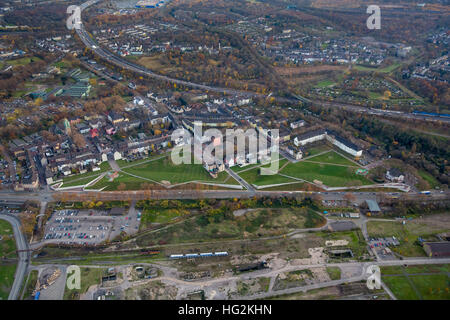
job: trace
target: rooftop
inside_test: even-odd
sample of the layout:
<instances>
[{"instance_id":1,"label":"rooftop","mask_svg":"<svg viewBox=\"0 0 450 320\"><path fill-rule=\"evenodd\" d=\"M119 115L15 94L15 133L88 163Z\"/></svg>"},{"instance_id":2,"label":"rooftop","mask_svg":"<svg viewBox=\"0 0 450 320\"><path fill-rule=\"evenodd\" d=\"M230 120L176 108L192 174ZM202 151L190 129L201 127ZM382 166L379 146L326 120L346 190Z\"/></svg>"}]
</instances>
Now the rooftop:
<instances>
[{"instance_id":1,"label":"rooftop","mask_svg":"<svg viewBox=\"0 0 450 320\"><path fill-rule=\"evenodd\" d=\"M377 202L374 200L366 200L366 202L369 208L369 211L374 212L379 212L381 211L380 207L379 207Z\"/></svg>"}]
</instances>

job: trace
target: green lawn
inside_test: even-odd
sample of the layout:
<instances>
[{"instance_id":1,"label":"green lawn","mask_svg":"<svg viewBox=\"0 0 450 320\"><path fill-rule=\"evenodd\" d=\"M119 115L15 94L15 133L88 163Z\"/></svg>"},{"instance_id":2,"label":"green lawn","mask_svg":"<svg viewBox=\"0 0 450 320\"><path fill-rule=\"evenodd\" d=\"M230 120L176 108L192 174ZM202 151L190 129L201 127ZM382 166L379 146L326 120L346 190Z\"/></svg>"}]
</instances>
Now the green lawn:
<instances>
[{"instance_id":1,"label":"green lawn","mask_svg":"<svg viewBox=\"0 0 450 320\"><path fill-rule=\"evenodd\" d=\"M144 210L142 214L141 223L141 227L142 227L149 223L167 223L185 214L190 212L186 210L179 210L174 208L170 209L158 209L150 208Z\"/></svg>"},{"instance_id":2,"label":"green lawn","mask_svg":"<svg viewBox=\"0 0 450 320\"><path fill-rule=\"evenodd\" d=\"M15 250L16 250L16 246L13 231L13 229L10 223L4 220L0 220L0 236L4 239L0 240L0 259L1 257L10 258L16 258L17 256Z\"/></svg>"},{"instance_id":3,"label":"green lawn","mask_svg":"<svg viewBox=\"0 0 450 320\"><path fill-rule=\"evenodd\" d=\"M249 183L252 184L259 186L263 186L267 185L287 183L292 182L296 182L294 181L296 180L281 176L277 174L273 175L262 175L260 174L260 170L259 168L255 168L250 170L240 173L239 174L240 177Z\"/></svg>"},{"instance_id":4,"label":"green lawn","mask_svg":"<svg viewBox=\"0 0 450 320\"><path fill-rule=\"evenodd\" d=\"M422 296L424 300L450 300L450 279L448 275L441 274L437 275L426 275L428 276L415 275L409 276L414 285Z\"/></svg>"},{"instance_id":5,"label":"green lawn","mask_svg":"<svg viewBox=\"0 0 450 320\"><path fill-rule=\"evenodd\" d=\"M222 171L217 179L212 178L209 174L203 167L201 164L184 164L176 165L172 163L170 157L165 158L138 165L124 169L123 170L124 172L160 182L163 181L168 181L172 184L174 184L192 181L197 181L217 183L223 183L228 178L228 174Z\"/></svg>"},{"instance_id":6,"label":"green lawn","mask_svg":"<svg viewBox=\"0 0 450 320\"><path fill-rule=\"evenodd\" d=\"M213 240L228 239L255 238L263 236L272 236L285 234L293 229L300 228L308 228L321 226L325 223L324 219L309 208L300 208L267 209L258 209L254 211L248 212L241 216L225 215L219 213L215 214L204 214L179 224L175 224L169 227L138 238L137 241L139 245L147 245L150 243L159 243L207 242ZM151 214L148 219L152 219Z\"/></svg>"},{"instance_id":7,"label":"green lawn","mask_svg":"<svg viewBox=\"0 0 450 320\"><path fill-rule=\"evenodd\" d=\"M396 297L401 300L450 300L450 279L448 274L437 274L433 275L410 275L408 279L405 275L395 276L386 276L382 277L383 281L391 290Z\"/></svg>"},{"instance_id":8,"label":"green lawn","mask_svg":"<svg viewBox=\"0 0 450 320\"><path fill-rule=\"evenodd\" d=\"M430 186L430 188L434 189L436 187L440 186L440 184L437 180L437 179L427 172L423 170L418 170L418 172L421 178L428 182Z\"/></svg>"},{"instance_id":9,"label":"green lawn","mask_svg":"<svg viewBox=\"0 0 450 320\"><path fill-rule=\"evenodd\" d=\"M122 183L126 185L126 190L137 190L141 189L142 183L151 183L151 182L133 177L121 172L120 172L118 177L111 182L110 182L108 177L106 176L101 179L95 184L86 189L94 189L98 190L104 188L105 191L112 191L117 190L118 186Z\"/></svg>"},{"instance_id":10,"label":"green lawn","mask_svg":"<svg viewBox=\"0 0 450 320\"><path fill-rule=\"evenodd\" d=\"M38 278L38 271L36 270L32 270L29 275L26 285L25 290L23 295L24 299L26 299L32 296L33 292L36 287L36 285Z\"/></svg>"},{"instance_id":11,"label":"green lawn","mask_svg":"<svg viewBox=\"0 0 450 320\"><path fill-rule=\"evenodd\" d=\"M351 161L336 152L336 151L332 150L331 151L320 155L311 157L304 161L310 161L327 163L332 164L337 164L349 166L358 166L357 164Z\"/></svg>"},{"instance_id":12,"label":"green lawn","mask_svg":"<svg viewBox=\"0 0 450 320\"><path fill-rule=\"evenodd\" d=\"M426 238L427 237L437 233L448 231L448 229L443 228L438 225L428 224L424 222L412 221L408 221L404 226L400 222L378 221L369 221L367 224L367 229L370 237L383 237L394 236L398 238L400 242L400 246L393 248L394 251L404 256L410 257L417 256L425 256L425 252L422 247L415 243L418 237Z\"/></svg>"},{"instance_id":13,"label":"green lawn","mask_svg":"<svg viewBox=\"0 0 450 320\"><path fill-rule=\"evenodd\" d=\"M82 294L86 292L91 285L100 284L101 282L101 278L107 268L91 268L83 267L80 268L81 272L81 289L79 290L75 289L71 290L66 289L64 293L64 300L74 300L78 294Z\"/></svg>"},{"instance_id":14,"label":"green lawn","mask_svg":"<svg viewBox=\"0 0 450 320\"><path fill-rule=\"evenodd\" d=\"M263 186L275 184L281 184L286 183L295 182L296 180L281 176L277 174L271 175L261 175L260 172L261 168L259 167L255 167L259 165L249 165L242 170L238 173L240 177L249 183L259 186ZM285 159L280 159L278 165L278 169L280 169L289 161ZM270 164L266 164L261 167L268 168L270 167ZM247 168L247 170L244 169Z\"/></svg>"},{"instance_id":15,"label":"green lawn","mask_svg":"<svg viewBox=\"0 0 450 320\"><path fill-rule=\"evenodd\" d=\"M150 162L151 162L157 159L167 157L167 155L161 154L153 154L145 158L133 161L128 161L124 159L116 160L116 162L121 169L129 167L133 167L143 163Z\"/></svg>"},{"instance_id":16,"label":"green lawn","mask_svg":"<svg viewBox=\"0 0 450 320\"><path fill-rule=\"evenodd\" d=\"M0 300L7 300L9 295L9 293L14 282L14 278L17 265L15 264L10 264L6 265L0 265Z\"/></svg>"},{"instance_id":17,"label":"green lawn","mask_svg":"<svg viewBox=\"0 0 450 320\"><path fill-rule=\"evenodd\" d=\"M382 98L383 96L383 95L377 92L370 92L368 93L369 99L371 99L376 100Z\"/></svg>"},{"instance_id":18,"label":"green lawn","mask_svg":"<svg viewBox=\"0 0 450 320\"><path fill-rule=\"evenodd\" d=\"M325 151L331 150L329 146L326 144L320 144L316 146L306 147L306 155L303 157L311 157Z\"/></svg>"},{"instance_id":19,"label":"green lawn","mask_svg":"<svg viewBox=\"0 0 450 320\"><path fill-rule=\"evenodd\" d=\"M355 167L349 167L337 166L329 164L321 164L303 161L288 164L281 172L286 175L306 180L307 181L312 182L316 180L322 181L326 185L332 187L341 187L352 186L369 185L373 183L368 179L355 173L356 169Z\"/></svg>"},{"instance_id":20,"label":"green lawn","mask_svg":"<svg viewBox=\"0 0 450 320\"><path fill-rule=\"evenodd\" d=\"M402 300L415 300L419 299L416 294L413 288L406 277L402 276L397 277L393 276L395 277L382 277L383 282L388 286L397 299Z\"/></svg>"},{"instance_id":21,"label":"green lawn","mask_svg":"<svg viewBox=\"0 0 450 320\"><path fill-rule=\"evenodd\" d=\"M32 62L36 62L41 60L40 58L36 57L24 57L22 58L11 60L6 61L7 64L15 66L22 66L28 64Z\"/></svg>"},{"instance_id":22,"label":"green lawn","mask_svg":"<svg viewBox=\"0 0 450 320\"><path fill-rule=\"evenodd\" d=\"M346 231L340 232L321 232L315 233L323 238L323 245L324 247L327 240L346 240L350 243L344 247L351 249L353 253L354 257L353 259L357 259L363 255L367 254L367 244L362 234L361 230L357 229L357 230Z\"/></svg>"},{"instance_id":23,"label":"green lawn","mask_svg":"<svg viewBox=\"0 0 450 320\"><path fill-rule=\"evenodd\" d=\"M165 158L131 166L123 169L113 181L109 182L109 177L105 176L95 184L87 188L90 189L101 189L105 187L104 191L112 191L117 190L119 184L123 183L127 190L137 190L142 189L142 184L155 184L155 182L169 181L172 184L195 181L224 184L228 184L235 185L239 183L236 181L225 172L220 172L217 179L212 178L201 165L174 165L170 163L170 159ZM121 162L122 166L125 163Z\"/></svg>"},{"instance_id":24,"label":"green lawn","mask_svg":"<svg viewBox=\"0 0 450 320\"><path fill-rule=\"evenodd\" d=\"M341 269L338 267L327 267L326 270L329 275L331 280L337 280L341 279Z\"/></svg>"},{"instance_id":25,"label":"green lawn","mask_svg":"<svg viewBox=\"0 0 450 320\"><path fill-rule=\"evenodd\" d=\"M432 264L430 265L417 265L397 266L385 266L381 267L381 273L384 275L400 275L404 273L408 274L431 273L450 273L450 264Z\"/></svg>"},{"instance_id":26,"label":"green lawn","mask_svg":"<svg viewBox=\"0 0 450 320\"><path fill-rule=\"evenodd\" d=\"M259 166L261 165L258 163L255 164L249 164L245 166L241 167L236 165L236 166L231 167L231 170L237 173L244 171L246 171Z\"/></svg>"},{"instance_id":27,"label":"green lawn","mask_svg":"<svg viewBox=\"0 0 450 320\"><path fill-rule=\"evenodd\" d=\"M322 88L331 86L337 84L334 81L330 80L325 80L318 82L316 85L317 88Z\"/></svg>"},{"instance_id":28,"label":"green lawn","mask_svg":"<svg viewBox=\"0 0 450 320\"><path fill-rule=\"evenodd\" d=\"M354 66L355 69L361 71L368 71L386 73L390 73L400 66L401 66L401 63L395 63L383 68L371 67L367 67L360 65L358 65Z\"/></svg>"},{"instance_id":29,"label":"green lawn","mask_svg":"<svg viewBox=\"0 0 450 320\"><path fill-rule=\"evenodd\" d=\"M100 170L98 171L92 172L88 172L81 174L77 174L66 177L63 178L63 183L62 187L67 187L72 186L83 185L89 182L95 178L99 176L104 172L105 172L112 169L111 168L108 162L104 162L100 164Z\"/></svg>"}]
</instances>

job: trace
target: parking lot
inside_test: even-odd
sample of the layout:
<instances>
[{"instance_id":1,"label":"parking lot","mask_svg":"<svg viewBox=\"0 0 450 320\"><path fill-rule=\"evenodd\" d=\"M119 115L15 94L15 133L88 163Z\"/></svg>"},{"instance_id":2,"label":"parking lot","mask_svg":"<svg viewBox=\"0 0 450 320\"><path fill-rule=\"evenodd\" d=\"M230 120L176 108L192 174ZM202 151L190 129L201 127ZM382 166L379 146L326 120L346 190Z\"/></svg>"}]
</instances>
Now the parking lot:
<instances>
[{"instance_id":1,"label":"parking lot","mask_svg":"<svg viewBox=\"0 0 450 320\"><path fill-rule=\"evenodd\" d=\"M379 238L371 238L373 237L369 238L369 244L371 248L383 248L400 245L400 244L397 238L393 237Z\"/></svg>"},{"instance_id":2,"label":"parking lot","mask_svg":"<svg viewBox=\"0 0 450 320\"><path fill-rule=\"evenodd\" d=\"M393 237L379 238L371 238L373 237L369 238L369 245L372 249L376 251L379 257L384 260L395 259L395 256L390 248L390 247L394 247L400 245L400 243L397 238Z\"/></svg>"},{"instance_id":3,"label":"parking lot","mask_svg":"<svg viewBox=\"0 0 450 320\"><path fill-rule=\"evenodd\" d=\"M139 227L139 221L137 218L137 214L133 206L128 212L128 214L123 216L111 216L108 211L94 210L77 210L73 209L55 210L52 214L45 227L45 232L43 240L47 243L90 245L98 244L106 240L112 240L123 232L130 234L137 232Z\"/></svg>"}]
</instances>

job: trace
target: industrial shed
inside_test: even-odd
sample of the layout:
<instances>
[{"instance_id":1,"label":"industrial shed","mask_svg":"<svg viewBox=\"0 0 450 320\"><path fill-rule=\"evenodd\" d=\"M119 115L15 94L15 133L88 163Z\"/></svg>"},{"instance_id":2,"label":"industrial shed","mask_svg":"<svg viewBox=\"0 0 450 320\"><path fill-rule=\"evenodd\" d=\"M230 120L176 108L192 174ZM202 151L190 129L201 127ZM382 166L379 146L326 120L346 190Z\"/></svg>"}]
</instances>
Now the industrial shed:
<instances>
[{"instance_id":1,"label":"industrial shed","mask_svg":"<svg viewBox=\"0 0 450 320\"><path fill-rule=\"evenodd\" d=\"M422 245L425 251L429 257L449 257L450 255L450 242L446 241L442 242L426 242Z\"/></svg>"}]
</instances>

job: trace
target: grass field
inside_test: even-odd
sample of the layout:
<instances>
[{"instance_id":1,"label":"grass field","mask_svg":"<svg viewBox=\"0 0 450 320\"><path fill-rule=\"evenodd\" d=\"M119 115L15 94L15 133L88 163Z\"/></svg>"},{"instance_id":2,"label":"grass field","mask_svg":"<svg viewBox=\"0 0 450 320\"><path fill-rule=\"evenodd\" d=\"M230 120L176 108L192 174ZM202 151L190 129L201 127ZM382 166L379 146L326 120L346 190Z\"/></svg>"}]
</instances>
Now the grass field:
<instances>
[{"instance_id":1,"label":"grass field","mask_svg":"<svg viewBox=\"0 0 450 320\"><path fill-rule=\"evenodd\" d=\"M337 84L334 81L330 80L325 80L318 82L316 85L316 87L321 88L327 87Z\"/></svg>"},{"instance_id":2,"label":"grass field","mask_svg":"<svg viewBox=\"0 0 450 320\"><path fill-rule=\"evenodd\" d=\"M116 161L122 171L114 181L110 182L108 177L104 177L95 184L87 189L99 189L106 188L103 190L110 191L117 190L118 186L122 183L126 186L126 190L140 190L143 183L150 184L161 183L165 180L171 184L187 183L185 182L195 181L211 183L237 185L238 183L225 172L220 172L217 179L212 178L200 164L184 164L176 165L172 163L169 156L160 155L156 155L148 158L130 162L123 160Z\"/></svg>"},{"instance_id":3,"label":"grass field","mask_svg":"<svg viewBox=\"0 0 450 320\"><path fill-rule=\"evenodd\" d=\"M407 278L403 276L399 276L401 277L382 277L383 282L385 283L396 297L397 299L404 300L414 300L418 299L418 298Z\"/></svg>"},{"instance_id":4,"label":"grass field","mask_svg":"<svg viewBox=\"0 0 450 320\"><path fill-rule=\"evenodd\" d=\"M401 300L450 300L450 279L447 272L446 274L422 274L406 275L386 276L382 277L383 282L388 286L396 297Z\"/></svg>"},{"instance_id":5,"label":"grass field","mask_svg":"<svg viewBox=\"0 0 450 320\"><path fill-rule=\"evenodd\" d=\"M425 222L421 222L412 220L414 221L408 221L404 226L400 222L378 221L369 221L367 224L367 229L370 237L379 237L394 236L398 238L400 242L400 246L393 248L394 251L404 256L410 257L415 256L425 256L425 252L422 247L415 243L418 237L425 238L437 233L448 231L448 229L438 224L433 224Z\"/></svg>"},{"instance_id":6,"label":"grass field","mask_svg":"<svg viewBox=\"0 0 450 320\"><path fill-rule=\"evenodd\" d=\"M421 178L428 182L430 186L430 188L434 189L436 187L440 186L440 184L437 180L437 179L427 172L423 170L418 170L418 174L419 174Z\"/></svg>"},{"instance_id":7,"label":"grass field","mask_svg":"<svg viewBox=\"0 0 450 320\"><path fill-rule=\"evenodd\" d=\"M16 246L13 231L13 229L10 223L4 220L0 220L0 236L4 239L0 240L0 258L3 257L12 259L17 257L15 250L16 250Z\"/></svg>"},{"instance_id":8,"label":"grass field","mask_svg":"<svg viewBox=\"0 0 450 320\"><path fill-rule=\"evenodd\" d=\"M24 295L23 293L24 300L32 296L34 289L35 289L38 278L38 271L36 270L32 270L29 275L29 277L27 281L26 286L24 289Z\"/></svg>"},{"instance_id":9,"label":"grass field","mask_svg":"<svg viewBox=\"0 0 450 320\"><path fill-rule=\"evenodd\" d=\"M323 152L326 151L333 150L326 144L317 144L319 145L311 146L307 146L306 149L304 157L311 157Z\"/></svg>"},{"instance_id":10,"label":"grass field","mask_svg":"<svg viewBox=\"0 0 450 320\"><path fill-rule=\"evenodd\" d=\"M399 63L393 63L393 64L383 68L375 68L367 67L359 65L354 66L355 69L361 71L369 71L385 73L390 73L402 65Z\"/></svg>"},{"instance_id":11,"label":"grass field","mask_svg":"<svg viewBox=\"0 0 450 320\"><path fill-rule=\"evenodd\" d=\"M100 170L95 172L87 172L83 174L78 174L70 176L63 178L63 183L62 187L68 187L80 185L84 185L91 181L95 178L99 176L104 172L105 172L112 169L111 168L108 162L104 162L100 164Z\"/></svg>"},{"instance_id":12,"label":"grass field","mask_svg":"<svg viewBox=\"0 0 450 320\"><path fill-rule=\"evenodd\" d=\"M91 268L83 267L80 268L81 272L81 286L80 290L75 289L71 290L66 289L64 293L64 300L74 300L80 294L86 293L90 286L101 283L101 277L107 268Z\"/></svg>"},{"instance_id":13,"label":"grass field","mask_svg":"<svg viewBox=\"0 0 450 320\"><path fill-rule=\"evenodd\" d=\"M294 163L290 163L285 159L280 160L279 169L279 173L311 182L315 180L321 181L326 185L332 187L338 187L368 185L373 183L368 179L355 173L356 169L359 166L333 150L319 146L310 148L309 152L314 155L305 160ZM264 176L259 173L260 169L254 165L246 167L234 169L242 179L253 185L262 186L295 182L297 180L277 174L275 175L268 175ZM318 153L329 150L322 155ZM286 167L282 167L287 163Z\"/></svg>"},{"instance_id":14,"label":"grass field","mask_svg":"<svg viewBox=\"0 0 450 320\"><path fill-rule=\"evenodd\" d=\"M148 224L157 223L168 223L182 216L191 213L186 210L179 210L174 208L170 209L163 209L147 208L149 209L144 209L142 215L140 229L146 229Z\"/></svg>"},{"instance_id":15,"label":"grass field","mask_svg":"<svg viewBox=\"0 0 450 320\"><path fill-rule=\"evenodd\" d=\"M32 62L40 61L41 59L37 57L24 57L22 58L11 60L6 61L6 65L7 64L14 66L21 66L26 65Z\"/></svg>"},{"instance_id":16,"label":"grass field","mask_svg":"<svg viewBox=\"0 0 450 320\"><path fill-rule=\"evenodd\" d=\"M304 161L310 161L326 163L333 164L337 164L349 166L358 166L357 164L351 161L336 152L336 151L332 150L331 151L320 155L311 157Z\"/></svg>"},{"instance_id":17,"label":"grass field","mask_svg":"<svg viewBox=\"0 0 450 320\"><path fill-rule=\"evenodd\" d=\"M332 187L359 186L362 185L369 185L373 183L368 179L355 173L356 169L355 167L338 166L330 164L321 164L304 161L302 161L295 163L291 163L281 170L281 173L290 176L306 180L307 181L312 182L316 180L322 181L326 185Z\"/></svg>"},{"instance_id":18,"label":"grass field","mask_svg":"<svg viewBox=\"0 0 450 320\"><path fill-rule=\"evenodd\" d=\"M327 267L326 270L329 275L331 280L339 280L341 277L341 269L338 267Z\"/></svg>"},{"instance_id":19,"label":"grass field","mask_svg":"<svg viewBox=\"0 0 450 320\"><path fill-rule=\"evenodd\" d=\"M160 159L139 165L123 169L124 172L160 182L163 181L168 181L172 184L194 181L199 181L221 183L228 177L228 174L224 172L220 173L217 179L212 178L200 164L184 164L174 165L168 157L166 158Z\"/></svg>"},{"instance_id":20,"label":"grass field","mask_svg":"<svg viewBox=\"0 0 450 320\"><path fill-rule=\"evenodd\" d=\"M165 229L140 237L137 241L139 245L148 245L149 242L154 243L160 243L206 242L213 240L225 239L248 238L254 238L265 236L281 235L287 233L290 229L316 227L324 224L325 222L323 218L310 209L306 208L284 208L282 209L258 209L254 211L248 212L241 216L236 217L225 216L221 214L202 215L185 221L179 224L173 225Z\"/></svg>"},{"instance_id":21,"label":"grass field","mask_svg":"<svg viewBox=\"0 0 450 320\"><path fill-rule=\"evenodd\" d=\"M340 232L320 232L316 234L323 238L323 245L324 247L327 240L347 240L349 244L344 247L351 249L353 253L355 260L367 253L367 245L365 241L361 231L359 230L355 230Z\"/></svg>"},{"instance_id":22,"label":"grass field","mask_svg":"<svg viewBox=\"0 0 450 320\"><path fill-rule=\"evenodd\" d=\"M251 184L253 184L259 186L263 186L267 185L287 183L292 182L296 182L294 181L296 180L281 176L277 174L273 175L261 175L260 172L260 168L253 168L253 169L239 173L239 176L246 181Z\"/></svg>"},{"instance_id":23,"label":"grass field","mask_svg":"<svg viewBox=\"0 0 450 320\"><path fill-rule=\"evenodd\" d=\"M11 259L17 259L16 246L13 229L12 225L8 222L4 220L0 220L0 238L2 238L0 241L0 259L4 258ZM5 298L5 293L7 298L9 291L10 287L13 283L16 264L2 265L0 261L0 300Z\"/></svg>"},{"instance_id":24,"label":"grass field","mask_svg":"<svg viewBox=\"0 0 450 320\"><path fill-rule=\"evenodd\" d=\"M405 273L407 274L430 273L450 273L450 264L434 264L432 265L418 265L398 266L387 266L381 267L381 273L384 275L397 275Z\"/></svg>"},{"instance_id":25,"label":"grass field","mask_svg":"<svg viewBox=\"0 0 450 320\"><path fill-rule=\"evenodd\" d=\"M0 300L7 300L9 295L9 293L14 282L14 278L17 265L15 264L10 264L6 265L0 265Z\"/></svg>"},{"instance_id":26,"label":"grass field","mask_svg":"<svg viewBox=\"0 0 450 320\"><path fill-rule=\"evenodd\" d=\"M117 178L110 182L108 177L106 176L101 179L95 184L88 187L87 189L96 189L101 190L99 189L106 188L102 190L108 191L112 191L117 190L118 186L122 183L126 185L126 190L137 190L141 189L141 184L146 182L151 183L151 182L136 178L128 175L124 173L120 172Z\"/></svg>"}]
</instances>

